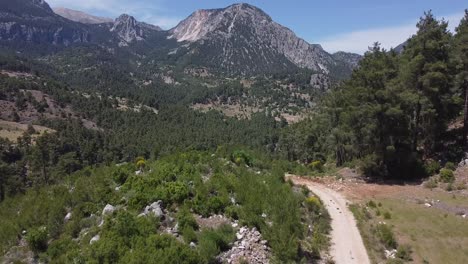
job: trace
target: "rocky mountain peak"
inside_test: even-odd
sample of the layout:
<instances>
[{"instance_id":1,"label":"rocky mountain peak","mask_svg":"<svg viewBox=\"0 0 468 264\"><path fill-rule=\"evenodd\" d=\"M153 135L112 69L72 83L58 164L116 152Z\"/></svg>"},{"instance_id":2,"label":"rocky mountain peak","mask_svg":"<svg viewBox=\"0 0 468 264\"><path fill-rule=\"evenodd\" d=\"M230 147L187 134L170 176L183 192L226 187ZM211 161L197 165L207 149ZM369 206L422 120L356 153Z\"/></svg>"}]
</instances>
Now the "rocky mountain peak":
<instances>
[{"instance_id":1,"label":"rocky mountain peak","mask_svg":"<svg viewBox=\"0 0 468 264\"><path fill-rule=\"evenodd\" d=\"M134 41L144 40L144 33L137 20L133 17L127 14L123 14L116 18L113 26L110 31L116 33L122 41L122 45L130 43Z\"/></svg>"},{"instance_id":2,"label":"rocky mountain peak","mask_svg":"<svg viewBox=\"0 0 468 264\"><path fill-rule=\"evenodd\" d=\"M255 6L245 3L237 3L239 4L234 4L226 8L225 11L228 12L240 13L245 15L249 15L257 17L262 17L260 18L266 19L270 21L272 20L270 16L261 9Z\"/></svg>"},{"instance_id":3,"label":"rocky mountain peak","mask_svg":"<svg viewBox=\"0 0 468 264\"><path fill-rule=\"evenodd\" d=\"M296 36L294 32L272 20L272 18L259 8L245 3L231 5L223 9L198 10L170 31L170 38L174 38L181 42L185 41L202 45L201 49L205 52L209 51L211 53L220 52L209 59L211 63L225 67L230 72L245 73L260 70L258 64L265 68L290 69L292 65L313 70L317 72L329 73L329 70L334 63L333 57L322 49L320 45L313 45Z\"/></svg>"},{"instance_id":4,"label":"rocky mountain peak","mask_svg":"<svg viewBox=\"0 0 468 264\"><path fill-rule=\"evenodd\" d=\"M197 41L205 37L210 33L217 30L225 31L227 34L231 33L236 23L248 21L254 21L266 23L272 21L271 17L259 8L245 3L241 3L239 4L234 4L222 9L202 9L196 11L186 19L179 23L176 27L171 30L171 37L176 39L180 42L184 41L193 42Z\"/></svg>"}]
</instances>

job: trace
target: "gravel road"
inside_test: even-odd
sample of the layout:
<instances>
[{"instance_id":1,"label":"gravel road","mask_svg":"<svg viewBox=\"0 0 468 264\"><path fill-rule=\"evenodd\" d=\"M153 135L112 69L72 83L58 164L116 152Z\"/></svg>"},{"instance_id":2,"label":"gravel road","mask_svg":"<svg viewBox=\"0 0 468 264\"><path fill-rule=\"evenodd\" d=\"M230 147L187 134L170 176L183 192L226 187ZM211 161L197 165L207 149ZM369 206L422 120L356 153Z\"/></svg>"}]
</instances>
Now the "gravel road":
<instances>
[{"instance_id":1,"label":"gravel road","mask_svg":"<svg viewBox=\"0 0 468 264\"><path fill-rule=\"evenodd\" d=\"M323 201L332 219L331 226L332 226L331 237L332 246L331 247L330 254L335 262L338 264L370 264L370 261L356 223L354 216L348 208L348 201L339 193L311 180L292 176L287 176L287 178L292 180L294 184L306 186Z\"/></svg>"}]
</instances>

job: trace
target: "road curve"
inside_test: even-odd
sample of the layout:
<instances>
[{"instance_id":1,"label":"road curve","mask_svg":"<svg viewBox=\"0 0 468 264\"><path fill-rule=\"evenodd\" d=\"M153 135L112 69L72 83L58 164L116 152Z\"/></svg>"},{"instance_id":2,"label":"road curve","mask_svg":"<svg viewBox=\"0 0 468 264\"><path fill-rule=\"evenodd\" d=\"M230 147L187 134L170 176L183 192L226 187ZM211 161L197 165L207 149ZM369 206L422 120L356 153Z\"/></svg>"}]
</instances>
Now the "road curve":
<instances>
[{"instance_id":1,"label":"road curve","mask_svg":"<svg viewBox=\"0 0 468 264\"><path fill-rule=\"evenodd\" d=\"M331 225L332 229L331 234L331 244L330 254L333 258L336 264L370 264L370 261L354 217L348 207L348 201L339 193L333 190L311 180L291 175L286 175L286 178L292 180L293 183L297 185L304 185L322 200L332 219Z\"/></svg>"}]
</instances>

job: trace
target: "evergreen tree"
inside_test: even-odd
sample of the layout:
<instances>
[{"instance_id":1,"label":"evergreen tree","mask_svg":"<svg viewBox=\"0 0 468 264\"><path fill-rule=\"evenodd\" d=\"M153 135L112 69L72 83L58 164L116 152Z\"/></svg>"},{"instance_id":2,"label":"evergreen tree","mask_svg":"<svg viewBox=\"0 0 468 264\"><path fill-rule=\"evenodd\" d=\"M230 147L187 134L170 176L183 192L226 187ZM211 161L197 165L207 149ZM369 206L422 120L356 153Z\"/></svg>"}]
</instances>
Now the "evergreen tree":
<instances>
[{"instance_id":1,"label":"evergreen tree","mask_svg":"<svg viewBox=\"0 0 468 264\"><path fill-rule=\"evenodd\" d=\"M455 62L456 68L456 80L455 85L460 94L463 99L463 115L464 117L462 139L463 146L466 148L467 147L468 125L468 10L465 10L465 17L461 20L460 24L456 29L456 34L454 38L453 53L453 57Z\"/></svg>"},{"instance_id":2,"label":"evergreen tree","mask_svg":"<svg viewBox=\"0 0 468 264\"><path fill-rule=\"evenodd\" d=\"M438 21L429 10L420 20L417 24L418 31L416 35L409 39L406 47L403 53L403 66L401 69L401 83L403 90L401 98L405 105L407 114L411 115L411 120L410 127L412 135L412 147L413 151L417 151L421 142L425 152L429 153L435 150L436 144L445 130L449 115L449 107L451 103L451 96L450 92L451 78L449 64L449 51L451 36L447 29L448 23L444 21Z\"/></svg>"}]
</instances>

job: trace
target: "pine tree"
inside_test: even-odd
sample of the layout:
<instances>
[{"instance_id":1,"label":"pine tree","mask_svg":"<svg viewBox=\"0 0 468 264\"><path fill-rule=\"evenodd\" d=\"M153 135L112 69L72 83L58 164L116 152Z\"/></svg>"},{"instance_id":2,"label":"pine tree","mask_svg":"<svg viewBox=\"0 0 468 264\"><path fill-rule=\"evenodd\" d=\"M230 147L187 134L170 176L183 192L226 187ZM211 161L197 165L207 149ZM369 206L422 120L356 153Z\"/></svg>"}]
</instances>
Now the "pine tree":
<instances>
[{"instance_id":1,"label":"pine tree","mask_svg":"<svg viewBox=\"0 0 468 264\"><path fill-rule=\"evenodd\" d=\"M405 92L402 93L402 99L406 105L406 111L411 115L412 151L417 151L421 142L424 147L425 152L433 151L441 135L445 130L448 119L448 106L451 101L450 87L451 83L451 78L449 66L449 51L451 36L447 29L448 23L444 21L438 21L429 10L420 20L417 25L418 33L408 40L408 43L403 53L403 65L401 73L401 83Z\"/></svg>"},{"instance_id":2,"label":"pine tree","mask_svg":"<svg viewBox=\"0 0 468 264\"><path fill-rule=\"evenodd\" d=\"M465 150L467 146L468 126L468 10L465 10L465 17L461 20L460 24L456 29L456 34L454 38L453 52L453 56L456 66L456 80L455 85L463 99L463 114L464 118L463 127L462 142Z\"/></svg>"}]
</instances>

